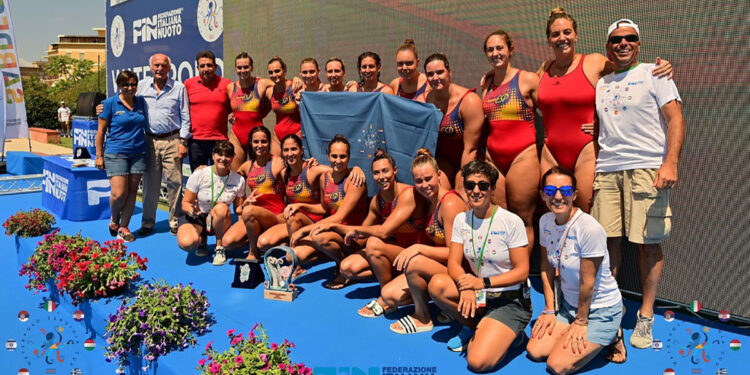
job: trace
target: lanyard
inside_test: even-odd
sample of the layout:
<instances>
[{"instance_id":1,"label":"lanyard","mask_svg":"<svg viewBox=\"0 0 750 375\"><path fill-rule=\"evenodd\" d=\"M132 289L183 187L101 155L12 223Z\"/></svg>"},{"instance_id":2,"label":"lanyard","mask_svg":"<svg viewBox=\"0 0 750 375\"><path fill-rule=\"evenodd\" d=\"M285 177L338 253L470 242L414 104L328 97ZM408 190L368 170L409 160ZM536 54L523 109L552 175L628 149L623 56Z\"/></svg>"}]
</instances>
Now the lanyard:
<instances>
[{"instance_id":1,"label":"lanyard","mask_svg":"<svg viewBox=\"0 0 750 375\"><path fill-rule=\"evenodd\" d=\"M214 197L214 177L213 179L214 174L213 167L211 167L211 207L213 208L218 200L224 192L229 176L232 173L227 174L226 178L224 179L222 188L218 195L219 196Z\"/></svg>"},{"instance_id":2,"label":"lanyard","mask_svg":"<svg viewBox=\"0 0 750 375\"><path fill-rule=\"evenodd\" d=\"M565 249L566 244L568 235L573 225L580 216L580 215L576 216L574 213L574 218L568 224L565 232L562 239L562 244L559 248L559 255L557 267L557 275L561 275L560 271L561 269L561 264L563 257L563 252ZM559 244L559 239L558 242Z\"/></svg>"},{"instance_id":3,"label":"lanyard","mask_svg":"<svg viewBox=\"0 0 750 375\"><path fill-rule=\"evenodd\" d=\"M477 254L474 237L474 227L473 229L474 221L474 214L472 209L471 220L471 225L472 245L474 253L475 259L477 259L477 276L482 276L480 271L482 264L483 255L491 229L494 218L496 212L497 206L494 205L492 215L490 221L483 244L480 249L479 254Z\"/></svg>"}]
</instances>

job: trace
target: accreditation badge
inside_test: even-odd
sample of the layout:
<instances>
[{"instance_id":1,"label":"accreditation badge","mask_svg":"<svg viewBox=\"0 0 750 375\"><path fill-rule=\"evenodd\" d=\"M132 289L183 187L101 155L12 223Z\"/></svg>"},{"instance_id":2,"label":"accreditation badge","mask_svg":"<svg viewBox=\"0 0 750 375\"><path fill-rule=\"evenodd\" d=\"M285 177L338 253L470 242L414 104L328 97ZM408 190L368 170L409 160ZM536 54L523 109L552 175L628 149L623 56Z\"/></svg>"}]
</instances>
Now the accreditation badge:
<instances>
[{"instance_id":1,"label":"accreditation badge","mask_svg":"<svg viewBox=\"0 0 750 375\"><path fill-rule=\"evenodd\" d=\"M482 290L478 290L475 292L476 296L476 304L477 308L482 308L486 307L486 293L485 289L480 289Z\"/></svg>"}]
</instances>

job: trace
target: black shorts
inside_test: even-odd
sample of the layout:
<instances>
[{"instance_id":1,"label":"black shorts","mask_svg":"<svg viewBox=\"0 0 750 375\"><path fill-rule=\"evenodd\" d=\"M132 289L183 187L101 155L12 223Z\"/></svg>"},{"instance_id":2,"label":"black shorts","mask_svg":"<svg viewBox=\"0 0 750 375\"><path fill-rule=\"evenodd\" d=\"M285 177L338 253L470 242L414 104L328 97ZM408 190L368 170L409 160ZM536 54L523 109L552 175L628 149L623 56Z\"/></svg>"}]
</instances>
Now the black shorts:
<instances>
[{"instance_id":1,"label":"black shorts","mask_svg":"<svg viewBox=\"0 0 750 375\"><path fill-rule=\"evenodd\" d=\"M208 213L203 213L194 217L186 214L179 217L178 220L178 227L184 224L192 224L200 226L201 229L199 235L208 234L213 234L207 230L206 220L208 216Z\"/></svg>"},{"instance_id":2,"label":"black shorts","mask_svg":"<svg viewBox=\"0 0 750 375\"><path fill-rule=\"evenodd\" d=\"M510 299L501 297L493 298L487 296L487 306L479 312L482 319L487 318L493 319L505 325L515 332L517 335L525 329L531 319L532 313L531 307L525 309L520 299L516 298Z\"/></svg>"}]
</instances>

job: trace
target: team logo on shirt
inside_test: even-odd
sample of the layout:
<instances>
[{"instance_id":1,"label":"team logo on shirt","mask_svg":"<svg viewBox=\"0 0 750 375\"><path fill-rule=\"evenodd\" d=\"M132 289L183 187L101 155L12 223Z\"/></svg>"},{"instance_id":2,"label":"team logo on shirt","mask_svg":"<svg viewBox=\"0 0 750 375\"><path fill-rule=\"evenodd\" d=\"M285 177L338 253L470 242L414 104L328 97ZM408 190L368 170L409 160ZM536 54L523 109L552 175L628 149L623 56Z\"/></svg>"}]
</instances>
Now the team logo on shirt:
<instances>
[{"instance_id":1,"label":"team logo on shirt","mask_svg":"<svg viewBox=\"0 0 750 375\"><path fill-rule=\"evenodd\" d=\"M342 197L342 196L341 192L337 192L334 192L328 195L330 201L334 202L338 202Z\"/></svg>"},{"instance_id":2,"label":"team logo on shirt","mask_svg":"<svg viewBox=\"0 0 750 375\"><path fill-rule=\"evenodd\" d=\"M267 176L266 174L262 174L255 177L254 180L256 184L261 184L266 181Z\"/></svg>"},{"instance_id":3,"label":"team logo on shirt","mask_svg":"<svg viewBox=\"0 0 750 375\"><path fill-rule=\"evenodd\" d=\"M302 183L300 182L301 183L297 183L292 186L292 192L296 194L300 193L303 189Z\"/></svg>"}]
</instances>

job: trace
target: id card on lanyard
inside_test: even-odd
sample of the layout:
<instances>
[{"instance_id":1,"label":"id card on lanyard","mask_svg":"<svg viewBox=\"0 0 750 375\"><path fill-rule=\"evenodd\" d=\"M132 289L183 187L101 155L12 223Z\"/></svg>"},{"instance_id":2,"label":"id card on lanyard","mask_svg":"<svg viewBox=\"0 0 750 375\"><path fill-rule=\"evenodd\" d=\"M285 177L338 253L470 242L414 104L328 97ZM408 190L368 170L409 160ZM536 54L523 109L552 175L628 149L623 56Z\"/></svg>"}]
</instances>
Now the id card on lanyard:
<instances>
[{"instance_id":1,"label":"id card on lanyard","mask_svg":"<svg viewBox=\"0 0 750 375\"><path fill-rule=\"evenodd\" d=\"M474 214L473 209L471 215L471 225L472 245L474 253L475 258L477 262L476 266L477 270L477 277L482 277L481 273L481 269L482 265L483 255L491 229L494 218L496 212L497 206L494 206L491 217L483 243L478 252L475 245L474 232ZM486 307L486 289L475 290L476 298L476 306L479 308Z\"/></svg>"}]
</instances>

